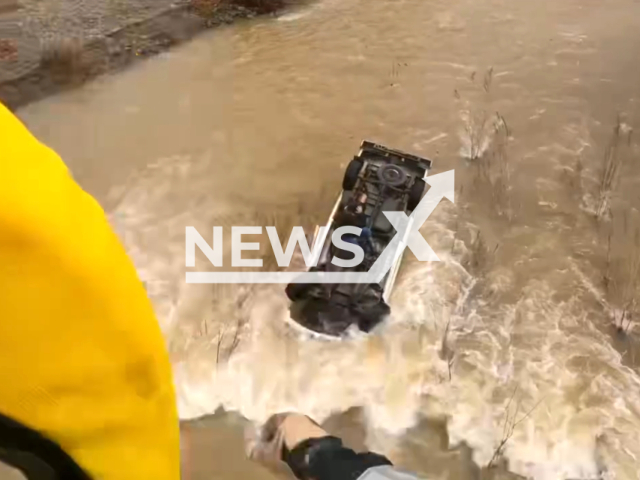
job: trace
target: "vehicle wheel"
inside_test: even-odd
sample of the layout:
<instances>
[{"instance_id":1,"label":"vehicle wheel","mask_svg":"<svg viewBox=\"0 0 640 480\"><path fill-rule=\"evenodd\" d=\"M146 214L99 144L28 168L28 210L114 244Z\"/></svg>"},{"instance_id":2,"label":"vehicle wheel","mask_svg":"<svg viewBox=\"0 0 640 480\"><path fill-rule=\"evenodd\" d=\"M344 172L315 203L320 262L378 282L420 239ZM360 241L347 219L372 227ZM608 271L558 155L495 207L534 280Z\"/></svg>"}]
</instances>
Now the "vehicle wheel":
<instances>
[{"instance_id":1,"label":"vehicle wheel","mask_svg":"<svg viewBox=\"0 0 640 480\"><path fill-rule=\"evenodd\" d=\"M390 308L384 301L380 301L377 305L361 313L361 315L358 321L358 328L365 333L369 333L370 332L387 318L390 314Z\"/></svg>"},{"instance_id":2,"label":"vehicle wheel","mask_svg":"<svg viewBox=\"0 0 640 480\"><path fill-rule=\"evenodd\" d=\"M420 202L424 193L426 185L424 179L416 179L414 183L411 187L409 193L407 205L407 209L410 213L415 209Z\"/></svg>"},{"instance_id":3,"label":"vehicle wheel","mask_svg":"<svg viewBox=\"0 0 640 480\"><path fill-rule=\"evenodd\" d=\"M349 164L345 172L342 186L343 190L348 191L352 190L356 185L359 174L363 166L363 162L359 160L353 159Z\"/></svg>"},{"instance_id":4,"label":"vehicle wheel","mask_svg":"<svg viewBox=\"0 0 640 480\"><path fill-rule=\"evenodd\" d=\"M396 165L391 164L387 164L379 168L377 172L377 176L382 183L394 187L398 187L404 184L407 179L407 175L404 170L400 167Z\"/></svg>"},{"instance_id":5,"label":"vehicle wheel","mask_svg":"<svg viewBox=\"0 0 640 480\"><path fill-rule=\"evenodd\" d=\"M290 301L295 302L303 298L308 291L310 286L309 284L301 283L291 283L285 288L285 292Z\"/></svg>"}]
</instances>

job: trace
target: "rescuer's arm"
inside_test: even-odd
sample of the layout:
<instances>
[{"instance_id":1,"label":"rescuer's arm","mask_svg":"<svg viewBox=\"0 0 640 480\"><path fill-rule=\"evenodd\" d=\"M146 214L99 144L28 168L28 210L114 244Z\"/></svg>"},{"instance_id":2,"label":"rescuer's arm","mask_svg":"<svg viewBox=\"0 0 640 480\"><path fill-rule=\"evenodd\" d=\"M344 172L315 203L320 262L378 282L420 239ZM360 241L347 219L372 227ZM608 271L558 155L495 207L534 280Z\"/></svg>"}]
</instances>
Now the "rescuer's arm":
<instances>
[{"instance_id":1,"label":"rescuer's arm","mask_svg":"<svg viewBox=\"0 0 640 480\"><path fill-rule=\"evenodd\" d=\"M252 458L265 463L285 463L300 480L419 480L414 474L398 471L386 457L372 452L357 453L344 445L340 439L329 434L306 416L297 414L282 414L273 416L263 429L261 440L251 453Z\"/></svg>"}]
</instances>

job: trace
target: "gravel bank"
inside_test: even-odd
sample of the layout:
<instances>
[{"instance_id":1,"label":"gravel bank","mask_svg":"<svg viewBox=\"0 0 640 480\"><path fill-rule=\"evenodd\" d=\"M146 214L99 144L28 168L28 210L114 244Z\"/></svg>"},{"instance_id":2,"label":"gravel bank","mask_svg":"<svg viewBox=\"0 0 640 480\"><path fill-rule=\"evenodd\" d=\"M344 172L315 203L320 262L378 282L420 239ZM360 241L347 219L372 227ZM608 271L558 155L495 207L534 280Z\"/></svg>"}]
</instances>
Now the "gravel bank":
<instances>
[{"instance_id":1,"label":"gravel bank","mask_svg":"<svg viewBox=\"0 0 640 480\"><path fill-rule=\"evenodd\" d=\"M203 30L260 14L274 14L289 3L285 0L191 0L178 2L170 0L53 0L46 2L35 0L24 0L19 4L14 0L0 0L0 91L0 100L12 110L38 99L78 85L99 75L121 69L148 56L154 55L191 38Z\"/></svg>"}]
</instances>

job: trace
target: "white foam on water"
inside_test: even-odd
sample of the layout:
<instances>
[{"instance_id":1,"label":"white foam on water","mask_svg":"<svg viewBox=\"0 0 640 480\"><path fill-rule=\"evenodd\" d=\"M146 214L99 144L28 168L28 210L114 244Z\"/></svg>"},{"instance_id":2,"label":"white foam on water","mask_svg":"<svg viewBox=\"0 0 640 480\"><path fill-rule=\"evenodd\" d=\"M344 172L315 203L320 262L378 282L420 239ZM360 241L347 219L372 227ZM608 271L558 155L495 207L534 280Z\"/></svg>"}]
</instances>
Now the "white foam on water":
<instances>
[{"instance_id":1,"label":"white foam on water","mask_svg":"<svg viewBox=\"0 0 640 480\"><path fill-rule=\"evenodd\" d=\"M576 316L576 305L553 302L550 291L544 285L534 283L518 306L501 309L484 320L468 339L458 338L458 344L468 346L465 352L471 366L451 400L450 393L444 392L443 399L448 401L452 422L448 425L452 443L465 440L474 450L474 459L482 466L490 461L497 445L504 437L504 424L518 423L504 449L511 470L526 477L540 479L573 478L597 478L604 467L618 474L617 478L636 478L621 475L617 465L599 463L596 440L601 436L611 437L628 446L637 445L639 418L635 415L624 415L621 405L630 413L638 407L638 380L635 374L621 365L619 356L590 322L586 315ZM632 429L621 427L630 423L636 426Z\"/></svg>"},{"instance_id":2,"label":"white foam on water","mask_svg":"<svg viewBox=\"0 0 640 480\"><path fill-rule=\"evenodd\" d=\"M287 324L288 304L281 285L237 286L184 285L183 239L164 242L162 232L184 231L183 223L211 210L210 206L189 209L189 214L151 215L150 211L163 212L157 203L166 193L157 177L132 184L111 217L149 290L171 349L180 416L185 419L211 414L221 407L259 423L278 411L301 411L320 421L352 407L362 407L372 439L378 431L392 439L400 437L423 416L446 417L451 446L464 442L471 446L476 464L488 465L507 430L511 434L503 450L511 471L538 480L601 478L603 472L616 479L637 479L640 454L640 378L624 365L604 334L594 326L593 312L585 311L578 297L559 303L546 279L529 279L517 304L501 304L494 300L514 283L513 273L503 265L477 280L463 268L466 252L458 239L455 254L450 253L455 234L445 226L451 211L443 203L429 221L426 236L442 262L421 264L408 255L392 299L392 319L373 335L357 335L345 341L330 342L300 334ZM177 181L186 174L179 159L172 159L151 174ZM442 354L442 339L449 324L448 347L455 353L451 367ZM215 224L228 213L221 211L205 218Z\"/></svg>"},{"instance_id":3,"label":"white foam on water","mask_svg":"<svg viewBox=\"0 0 640 480\"><path fill-rule=\"evenodd\" d=\"M283 22L291 22L296 21L305 17L309 15L311 13L310 9L305 11L292 12L284 14L278 17L278 21Z\"/></svg>"}]
</instances>

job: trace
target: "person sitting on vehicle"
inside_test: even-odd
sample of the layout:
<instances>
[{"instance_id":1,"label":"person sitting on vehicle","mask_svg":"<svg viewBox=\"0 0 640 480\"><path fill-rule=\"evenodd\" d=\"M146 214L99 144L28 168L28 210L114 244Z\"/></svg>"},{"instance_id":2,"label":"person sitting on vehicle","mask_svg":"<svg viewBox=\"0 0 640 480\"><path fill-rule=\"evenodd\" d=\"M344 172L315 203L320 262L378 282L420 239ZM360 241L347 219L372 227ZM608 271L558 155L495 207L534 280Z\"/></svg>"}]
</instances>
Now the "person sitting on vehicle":
<instances>
[{"instance_id":1,"label":"person sitting on vehicle","mask_svg":"<svg viewBox=\"0 0 640 480\"><path fill-rule=\"evenodd\" d=\"M336 216L336 223L338 227L345 226L355 226L359 228L363 228L367 226L368 221L368 217L365 213L365 210L367 199L366 193L359 193L356 197L351 199L347 204Z\"/></svg>"},{"instance_id":2,"label":"person sitting on vehicle","mask_svg":"<svg viewBox=\"0 0 640 480\"><path fill-rule=\"evenodd\" d=\"M364 251L366 256L372 256L375 252L373 241L373 234L371 229L367 226L362 228L360 236L360 244Z\"/></svg>"},{"instance_id":3,"label":"person sitting on vehicle","mask_svg":"<svg viewBox=\"0 0 640 480\"><path fill-rule=\"evenodd\" d=\"M362 248L365 253L365 257L368 258L374 253L374 249L372 241L372 232L369 226L369 218L365 213L365 209L368 197L366 193L363 192L358 194L348 202L346 206L336 215L336 223L338 227L349 226L354 226L362 229L360 236L349 234L343 236L344 240L351 243L358 245Z\"/></svg>"}]
</instances>

